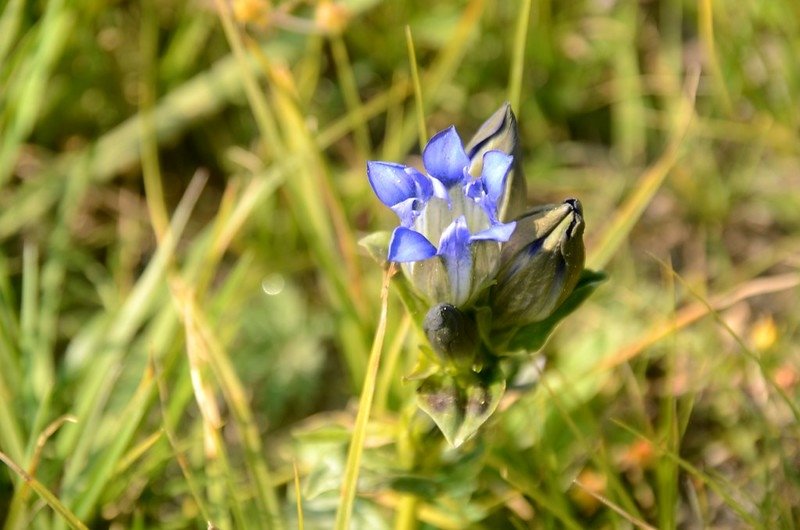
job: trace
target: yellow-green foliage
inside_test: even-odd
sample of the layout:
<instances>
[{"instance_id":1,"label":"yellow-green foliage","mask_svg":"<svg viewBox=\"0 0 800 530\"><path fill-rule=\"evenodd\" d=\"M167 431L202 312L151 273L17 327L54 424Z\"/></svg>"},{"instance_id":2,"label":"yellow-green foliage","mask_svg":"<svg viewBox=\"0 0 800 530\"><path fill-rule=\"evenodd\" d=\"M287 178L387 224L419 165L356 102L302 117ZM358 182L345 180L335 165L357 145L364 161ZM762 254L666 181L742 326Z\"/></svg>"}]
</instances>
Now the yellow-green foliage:
<instances>
[{"instance_id":1,"label":"yellow-green foliage","mask_svg":"<svg viewBox=\"0 0 800 530\"><path fill-rule=\"evenodd\" d=\"M282 1L250 0L39 1L8 0L0 4L0 523L4 529L121 528L517 528L797 528L800 491L800 336L797 306L800 260L800 4L795 0L632 0L407 2L367 0ZM413 405L422 336L401 302L403 285L394 281L382 299L383 271L357 243L365 234L397 224L369 190L366 160L391 160L417 166L422 137L453 124L467 135L507 99L517 115L530 205L578 197L585 211L587 267L606 270L610 279L543 345L476 437L453 450Z\"/></svg>"}]
</instances>

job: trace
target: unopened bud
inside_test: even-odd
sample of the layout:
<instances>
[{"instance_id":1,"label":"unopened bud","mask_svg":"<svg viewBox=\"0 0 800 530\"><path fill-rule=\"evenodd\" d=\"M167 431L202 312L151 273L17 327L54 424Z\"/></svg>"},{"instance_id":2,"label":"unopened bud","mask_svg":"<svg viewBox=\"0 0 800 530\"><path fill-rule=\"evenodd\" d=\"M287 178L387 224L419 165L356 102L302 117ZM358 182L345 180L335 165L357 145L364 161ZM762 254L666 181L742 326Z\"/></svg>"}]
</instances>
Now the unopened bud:
<instances>
[{"instance_id":1,"label":"unopened bud","mask_svg":"<svg viewBox=\"0 0 800 530\"><path fill-rule=\"evenodd\" d=\"M478 342L477 326L474 321L454 306L449 304L438 304L430 309L426 315L423 324L423 328L432 347L442 360L461 366L470 366L477 350Z\"/></svg>"},{"instance_id":2,"label":"unopened bud","mask_svg":"<svg viewBox=\"0 0 800 530\"><path fill-rule=\"evenodd\" d=\"M497 284L492 288L491 301L493 313L493 328L499 329L524 325L542 320L550 316L569 295L577 283L584 265L585 255L583 240L584 225L582 208L578 199L569 199L559 205L551 205L540 207L517 219L517 229L502 250L500 270L497 275Z\"/></svg>"},{"instance_id":3,"label":"unopened bud","mask_svg":"<svg viewBox=\"0 0 800 530\"><path fill-rule=\"evenodd\" d=\"M526 183L522 170L522 166L517 121L509 103L506 102L486 120L465 147L466 152L470 159L469 173L474 177L480 176L482 170L484 154L492 150L497 150L514 157L513 167L506 181L506 190L503 196L502 203L498 205L498 219L504 222L510 220L524 212L526 197Z\"/></svg>"}]
</instances>

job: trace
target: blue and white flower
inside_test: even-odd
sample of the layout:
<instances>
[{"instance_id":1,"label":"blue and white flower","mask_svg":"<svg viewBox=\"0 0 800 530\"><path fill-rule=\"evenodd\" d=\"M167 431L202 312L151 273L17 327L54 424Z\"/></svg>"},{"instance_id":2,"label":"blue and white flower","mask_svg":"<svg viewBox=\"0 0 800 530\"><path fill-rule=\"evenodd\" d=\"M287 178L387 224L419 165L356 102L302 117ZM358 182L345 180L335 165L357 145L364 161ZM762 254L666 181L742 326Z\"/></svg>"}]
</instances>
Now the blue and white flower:
<instances>
[{"instance_id":1,"label":"blue and white flower","mask_svg":"<svg viewBox=\"0 0 800 530\"><path fill-rule=\"evenodd\" d=\"M401 224L393 231L389 246L387 260L401 263L404 272L418 292L431 304L445 303L462 308L471 305L492 282L498 269L502 243L508 241L515 229L516 222L502 222L514 159L512 155L496 149L476 149L473 158L469 157L454 126L435 134L423 150L422 158L426 174L411 167L389 162L369 161L366 174L377 197L398 215ZM476 178L469 173L471 168L480 167L480 173ZM475 155L480 157L480 164L476 163Z\"/></svg>"}]
</instances>

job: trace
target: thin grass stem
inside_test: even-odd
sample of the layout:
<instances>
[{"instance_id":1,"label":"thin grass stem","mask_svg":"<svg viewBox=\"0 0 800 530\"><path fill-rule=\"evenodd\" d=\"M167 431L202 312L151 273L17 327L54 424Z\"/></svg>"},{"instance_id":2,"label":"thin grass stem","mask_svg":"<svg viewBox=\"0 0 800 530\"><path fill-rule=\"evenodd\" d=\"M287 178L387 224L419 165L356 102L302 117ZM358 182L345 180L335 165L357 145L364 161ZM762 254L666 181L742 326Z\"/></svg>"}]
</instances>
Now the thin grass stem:
<instances>
[{"instance_id":1,"label":"thin grass stem","mask_svg":"<svg viewBox=\"0 0 800 530\"><path fill-rule=\"evenodd\" d=\"M420 152L422 152L428 139L427 127L425 121L425 108L416 55L412 34L410 26L405 26L405 33L408 56L414 90L414 95L418 132L418 139Z\"/></svg>"},{"instance_id":2,"label":"thin grass stem","mask_svg":"<svg viewBox=\"0 0 800 530\"><path fill-rule=\"evenodd\" d=\"M347 458L340 494L340 500L336 515L335 530L349 530L355 500L357 484L369 417L371 411L386 328L387 319L388 291L391 277L395 271L394 266L390 266L385 273L381 293L381 306L380 313L373 343L370 353L366 375L363 385L354 427Z\"/></svg>"},{"instance_id":3,"label":"thin grass stem","mask_svg":"<svg viewBox=\"0 0 800 530\"><path fill-rule=\"evenodd\" d=\"M515 30L511 61L511 69L508 88L508 98L512 108L518 112L520 111L522 87L526 57L525 53L529 26L531 16L532 0L521 0L521 4Z\"/></svg>"}]
</instances>

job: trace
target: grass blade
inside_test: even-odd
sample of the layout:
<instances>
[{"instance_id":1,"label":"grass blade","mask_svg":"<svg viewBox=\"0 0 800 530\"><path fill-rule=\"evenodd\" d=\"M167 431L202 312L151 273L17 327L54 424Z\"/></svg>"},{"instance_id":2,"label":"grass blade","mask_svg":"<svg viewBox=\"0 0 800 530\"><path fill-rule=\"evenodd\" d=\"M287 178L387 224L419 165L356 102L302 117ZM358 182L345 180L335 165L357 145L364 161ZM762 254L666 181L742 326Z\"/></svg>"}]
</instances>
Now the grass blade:
<instances>
[{"instance_id":1,"label":"grass blade","mask_svg":"<svg viewBox=\"0 0 800 530\"><path fill-rule=\"evenodd\" d=\"M59 500L54 494L37 480L31 476L4 453L0 451L0 460L4 463L15 473L23 479L25 483L43 499L45 503L62 516L63 520L72 528L78 530L88 530L88 527L81 522L78 517L63 504Z\"/></svg>"},{"instance_id":2,"label":"grass blade","mask_svg":"<svg viewBox=\"0 0 800 530\"><path fill-rule=\"evenodd\" d=\"M348 530L350 526L350 520L352 516L358 478L369 416L371 411L386 326L388 298L388 290L391 277L395 271L393 265L385 272L381 294L381 308L374 340L370 354L366 375L359 401L359 405L349 449L340 492L340 500L337 511L335 526L335 530Z\"/></svg>"}]
</instances>

